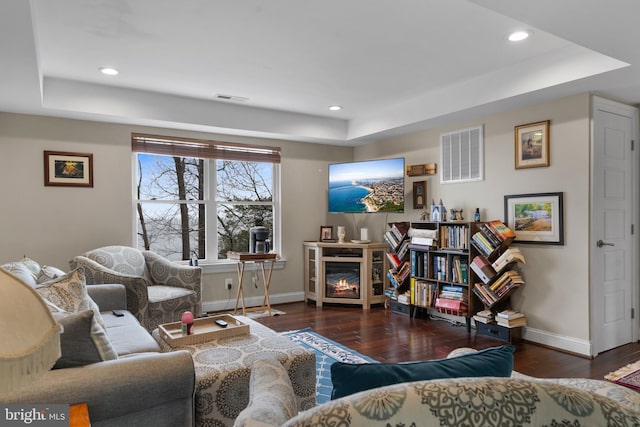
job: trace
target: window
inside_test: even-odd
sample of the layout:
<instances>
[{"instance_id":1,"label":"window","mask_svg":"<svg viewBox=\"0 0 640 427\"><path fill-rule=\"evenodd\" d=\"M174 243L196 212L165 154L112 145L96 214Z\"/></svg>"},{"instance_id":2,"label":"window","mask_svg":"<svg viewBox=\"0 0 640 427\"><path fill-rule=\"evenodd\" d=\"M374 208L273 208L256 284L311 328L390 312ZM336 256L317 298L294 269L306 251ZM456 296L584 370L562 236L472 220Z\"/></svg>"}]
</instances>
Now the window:
<instances>
[{"instance_id":1,"label":"window","mask_svg":"<svg viewBox=\"0 0 640 427\"><path fill-rule=\"evenodd\" d=\"M483 172L483 125L480 126L441 134L441 183L454 183L474 181L480 181L484 179Z\"/></svg>"},{"instance_id":2,"label":"window","mask_svg":"<svg viewBox=\"0 0 640 427\"><path fill-rule=\"evenodd\" d=\"M153 251L172 260L205 259L211 261L226 259L227 251L238 251L245 252L249 250L250 229L255 226L265 226L270 232L271 246L279 228L277 207L280 152L278 148L223 143L207 141L132 134L132 148L135 154L136 170L134 186L136 201L136 240L139 248Z\"/></svg>"}]
</instances>

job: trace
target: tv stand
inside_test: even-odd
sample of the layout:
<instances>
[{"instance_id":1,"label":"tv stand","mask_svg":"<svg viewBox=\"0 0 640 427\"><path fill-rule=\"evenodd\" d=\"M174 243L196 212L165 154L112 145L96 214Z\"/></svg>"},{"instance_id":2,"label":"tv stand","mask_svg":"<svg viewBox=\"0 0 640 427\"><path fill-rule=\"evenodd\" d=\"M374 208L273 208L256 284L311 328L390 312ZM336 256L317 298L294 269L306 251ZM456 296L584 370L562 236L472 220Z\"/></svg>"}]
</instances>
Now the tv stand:
<instances>
[{"instance_id":1,"label":"tv stand","mask_svg":"<svg viewBox=\"0 0 640 427\"><path fill-rule=\"evenodd\" d=\"M386 254L388 247L386 243L344 243L304 242L304 265L305 301L314 300L317 307L321 307L324 303L332 303L356 305L361 305L364 310L369 310L372 304L381 304L385 302L384 290L389 286L386 273L389 269ZM348 278L359 278L359 289L352 285L346 286L346 290L334 290L331 283L342 275Z\"/></svg>"}]
</instances>

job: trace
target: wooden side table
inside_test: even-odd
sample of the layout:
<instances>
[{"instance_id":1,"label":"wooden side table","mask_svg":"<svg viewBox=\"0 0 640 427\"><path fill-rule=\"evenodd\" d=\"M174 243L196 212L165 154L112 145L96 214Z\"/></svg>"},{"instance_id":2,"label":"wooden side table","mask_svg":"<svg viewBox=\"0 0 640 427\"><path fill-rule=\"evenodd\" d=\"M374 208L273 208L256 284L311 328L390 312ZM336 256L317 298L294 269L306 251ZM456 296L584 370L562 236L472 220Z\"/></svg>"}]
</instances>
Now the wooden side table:
<instances>
[{"instance_id":1,"label":"wooden side table","mask_svg":"<svg viewBox=\"0 0 640 427\"><path fill-rule=\"evenodd\" d=\"M91 425L89 415L88 407L87 403L79 403L70 405L69 412L69 427L90 427Z\"/></svg>"},{"instance_id":2,"label":"wooden side table","mask_svg":"<svg viewBox=\"0 0 640 427\"><path fill-rule=\"evenodd\" d=\"M274 264L278 255L274 253L257 253L235 252L231 251L226 254L228 259L237 261L238 282L238 289L236 298L236 302L234 310L234 315L237 311L240 302L242 309L242 314L245 315L247 311L255 311L267 309L270 316L271 310L269 296L269 288ZM245 265L247 262L258 264L261 268L264 286L264 296L262 306L251 308L246 308L244 299L243 280ZM264 264L269 264L268 273Z\"/></svg>"}]
</instances>

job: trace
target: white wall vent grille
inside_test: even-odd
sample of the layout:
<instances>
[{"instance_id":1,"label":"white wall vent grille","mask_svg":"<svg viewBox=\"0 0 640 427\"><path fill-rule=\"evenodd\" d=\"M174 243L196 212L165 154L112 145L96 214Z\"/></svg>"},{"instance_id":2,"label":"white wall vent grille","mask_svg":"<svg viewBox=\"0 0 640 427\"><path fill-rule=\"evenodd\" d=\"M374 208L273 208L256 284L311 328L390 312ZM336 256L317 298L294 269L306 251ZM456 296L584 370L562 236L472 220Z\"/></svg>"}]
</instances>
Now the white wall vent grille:
<instances>
[{"instance_id":1,"label":"white wall vent grille","mask_svg":"<svg viewBox=\"0 0 640 427\"><path fill-rule=\"evenodd\" d=\"M483 125L441 134L441 183L456 183L474 181L480 181L484 179L483 168L484 159L483 138Z\"/></svg>"}]
</instances>

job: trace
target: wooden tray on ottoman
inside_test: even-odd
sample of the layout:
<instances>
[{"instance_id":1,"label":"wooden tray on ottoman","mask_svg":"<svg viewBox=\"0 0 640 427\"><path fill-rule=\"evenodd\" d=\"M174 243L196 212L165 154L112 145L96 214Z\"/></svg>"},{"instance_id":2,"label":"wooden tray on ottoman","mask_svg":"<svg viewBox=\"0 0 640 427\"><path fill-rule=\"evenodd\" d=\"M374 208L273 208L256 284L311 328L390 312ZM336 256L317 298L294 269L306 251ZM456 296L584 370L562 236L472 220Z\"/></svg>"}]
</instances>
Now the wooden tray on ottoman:
<instances>
[{"instance_id":1,"label":"wooden tray on ottoman","mask_svg":"<svg viewBox=\"0 0 640 427\"><path fill-rule=\"evenodd\" d=\"M190 335L182 335L181 322L176 322L159 325L159 331L160 335L167 343L173 347L187 345L197 344L222 338L240 335L248 335L250 331L249 325L242 322L230 315L220 315L195 319L193 326L194 334ZM226 321L228 325L225 329L219 326L214 322L219 319Z\"/></svg>"}]
</instances>

